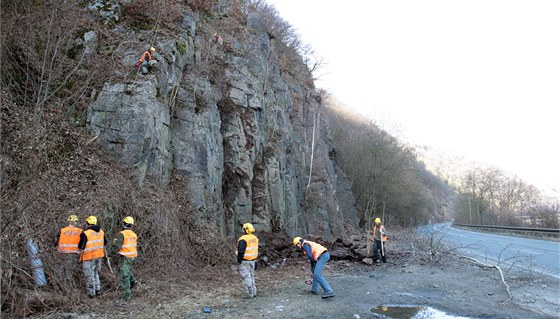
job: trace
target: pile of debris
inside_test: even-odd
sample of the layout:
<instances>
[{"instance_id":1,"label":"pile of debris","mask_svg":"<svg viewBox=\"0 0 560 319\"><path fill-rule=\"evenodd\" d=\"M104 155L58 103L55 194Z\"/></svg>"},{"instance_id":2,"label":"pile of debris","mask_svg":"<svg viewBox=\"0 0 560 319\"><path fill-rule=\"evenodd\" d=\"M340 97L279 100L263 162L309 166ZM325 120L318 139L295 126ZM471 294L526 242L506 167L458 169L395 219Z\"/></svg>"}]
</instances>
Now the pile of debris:
<instances>
[{"instance_id":1,"label":"pile of debris","mask_svg":"<svg viewBox=\"0 0 560 319\"><path fill-rule=\"evenodd\" d=\"M344 260L356 262L362 261L368 264L372 263L373 252L371 242L365 234L363 235L353 235L347 238L338 238L332 243L326 242L320 237L309 235L306 239L320 243L329 249L331 259L336 260ZM283 234L266 233L264 234L259 234L259 266L271 267L274 269L287 263L290 258L301 258L301 254L292 244L292 239Z\"/></svg>"}]
</instances>

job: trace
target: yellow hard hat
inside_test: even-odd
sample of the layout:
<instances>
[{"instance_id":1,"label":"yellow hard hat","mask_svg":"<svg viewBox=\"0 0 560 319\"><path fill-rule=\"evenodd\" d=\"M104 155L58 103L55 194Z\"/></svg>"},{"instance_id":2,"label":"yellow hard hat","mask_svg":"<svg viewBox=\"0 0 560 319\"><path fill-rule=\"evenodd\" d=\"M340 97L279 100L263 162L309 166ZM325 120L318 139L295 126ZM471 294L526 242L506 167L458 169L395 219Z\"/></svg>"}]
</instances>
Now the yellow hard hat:
<instances>
[{"instance_id":1,"label":"yellow hard hat","mask_svg":"<svg viewBox=\"0 0 560 319\"><path fill-rule=\"evenodd\" d=\"M303 239L300 237L297 237L293 238L293 245L295 246Z\"/></svg>"},{"instance_id":2,"label":"yellow hard hat","mask_svg":"<svg viewBox=\"0 0 560 319\"><path fill-rule=\"evenodd\" d=\"M246 234L250 234L255 232L255 230L254 226L250 223L247 223L243 224L242 228L243 228Z\"/></svg>"},{"instance_id":3,"label":"yellow hard hat","mask_svg":"<svg viewBox=\"0 0 560 319\"><path fill-rule=\"evenodd\" d=\"M86 220L87 224L93 225L97 225L97 218L94 216L89 216Z\"/></svg>"},{"instance_id":4,"label":"yellow hard hat","mask_svg":"<svg viewBox=\"0 0 560 319\"><path fill-rule=\"evenodd\" d=\"M124 218L123 221L124 223L132 225L134 224L134 220L133 217L129 216L128 216Z\"/></svg>"},{"instance_id":5,"label":"yellow hard hat","mask_svg":"<svg viewBox=\"0 0 560 319\"><path fill-rule=\"evenodd\" d=\"M150 47L150 51L156 51L156 49L154 47Z\"/></svg>"},{"instance_id":6,"label":"yellow hard hat","mask_svg":"<svg viewBox=\"0 0 560 319\"><path fill-rule=\"evenodd\" d=\"M75 215L69 215L67 219L68 222L78 222L78 217Z\"/></svg>"},{"instance_id":7,"label":"yellow hard hat","mask_svg":"<svg viewBox=\"0 0 560 319\"><path fill-rule=\"evenodd\" d=\"M380 218L376 218L374 222L377 223L381 223L381 219Z\"/></svg>"}]
</instances>

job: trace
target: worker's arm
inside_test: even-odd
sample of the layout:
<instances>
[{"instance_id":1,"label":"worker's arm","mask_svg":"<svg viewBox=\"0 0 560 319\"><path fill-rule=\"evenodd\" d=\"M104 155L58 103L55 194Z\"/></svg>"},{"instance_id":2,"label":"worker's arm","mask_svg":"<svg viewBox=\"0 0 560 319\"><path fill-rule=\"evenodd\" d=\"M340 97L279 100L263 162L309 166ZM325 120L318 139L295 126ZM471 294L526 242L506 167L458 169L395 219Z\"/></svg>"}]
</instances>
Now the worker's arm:
<instances>
[{"instance_id":1,"label":"worker's arm","mask_svg":"<svg viewBox=\"0 0 560 319\"><path fill-rule=\"evenodd\" d=\"M62 232L61 229L58 233L57 237L56 235L55 247L59 247L58 246Z\"/></svg>"},{"instance_id":2,"label":"worker's arm","mask_svg":"<svg viewBox=\"0 0 560 319\"><path fill-rule=\"evenodd\" d=\"M389 237L390 233L386 231L385 227L382 227L381 232L381 234L386 236Z\"/></svg>"},{"instance_id":3,"label":"worker's arm","mask_svg":"<svg viewBox=\"0 0 560 319\"><path fill-rule=\"evenodd\" d=\"M85 248L87 241L87 237L85 233L83 231L80 235L80 240L78 244L78 248L81 250L85 249Z\"/></svg>"},{"instance_id":4,"label":"worker's arm","mask_svg":"<svg viewBox=\"0 0 560 319\"><path fill-rule=\"evenodd\" d=\"M237 260L239 264L243 261L244 254L247 246L247 244L245 240L239 240L237 247Z\"/></svg>"},{"instance_id":5,"label":"worker's arm","mask_svg":"<svg viewBox=\"0 0 560 319\"><path fill-rule=\"evenodd\" d=\"M111 246L110 252L110 256L116 255L121 248L124 241L124 236L123 234L119 232L113 242Z\"/></svg>"},{"instance_id":6,"label":"worker's arm","mask_svg":"<svg viewBox=\"0 0 560 319\"><path fill-rule=\"evenodd\" d=\"M315 261L312 254L312 250L310 245L308 244L303 244L302 248L306 255L309 259L312 273L314 273L314 270L316 262Z\"/></svg>"}]
</instances>

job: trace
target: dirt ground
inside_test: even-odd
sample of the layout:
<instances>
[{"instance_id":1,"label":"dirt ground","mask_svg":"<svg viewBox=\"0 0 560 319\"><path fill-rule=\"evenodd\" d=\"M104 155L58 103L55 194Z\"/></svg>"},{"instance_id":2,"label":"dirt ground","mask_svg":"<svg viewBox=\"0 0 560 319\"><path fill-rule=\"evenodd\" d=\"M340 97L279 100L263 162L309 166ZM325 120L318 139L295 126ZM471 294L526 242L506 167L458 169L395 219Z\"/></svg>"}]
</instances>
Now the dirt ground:
<instances>
[{"instance_id":1,"label":"dirt ground","mask_svg":"<svg viewBox=\"0 0 560 319\"><path fill-rule=\"evenodd\" d=\"M330 260L324 274L336 293L336 297L325 300L309 293L309 287L304 282L310 273L309 266L303 258L293 259L275 267L265 267L257 270L257 284L258 294L255 299L244 299L240 277L236 271L228 269L216 273L213 280L192 280L168 285L166 289L158 288L158 283L142 280L138 287L133 290L133 300L125 307L117 307L112 304L119 296L118 291L108 292L97 299L89 300L71 312L44 314L40 318L147 318L293 318L380 318L370 309L382 306L394 307L401 305L430 307L442 311L453 318L457 316L471 318L557 318L560 311L560 280L529 273L506 273L506 282L513 297L509 297L507 289L496 269L482 267L459 258L447 260L444 265L436 266L430 263L389 255L388 263L370 265L342 260Z\"/></svg>"}]
</instances>

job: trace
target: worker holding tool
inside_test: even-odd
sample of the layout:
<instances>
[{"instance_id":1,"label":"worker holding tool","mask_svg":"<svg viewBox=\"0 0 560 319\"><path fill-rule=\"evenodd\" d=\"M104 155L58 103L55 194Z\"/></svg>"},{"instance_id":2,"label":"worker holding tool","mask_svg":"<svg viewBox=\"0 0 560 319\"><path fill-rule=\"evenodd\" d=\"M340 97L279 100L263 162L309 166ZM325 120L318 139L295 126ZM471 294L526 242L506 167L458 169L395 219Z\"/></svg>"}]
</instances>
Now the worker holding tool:
<instances>
[{"instance_id":1,"label":"worker holding tool","mask_svg":"<svg viewBox=\"0 0 560 319\"><path fill-rule=\"evenodd\" d=\"M385 228L382 224L380 218L376 218L374 221L374 226L371 235L372 235L371 239L374 243L373 247L373 251L374 255L373 258L377 264L379 262L379 258L381 255L381 260L386 264L386 258L385 243L388 239L387 232L386 234Z\"/></svg>"},{"instance_id":2,"label":"worker holding tool","mask_svg":"<svg viewBox=\"0 0 560 319\"><path fill-rule=\"evenodd\" d=\"M317 243L298 237L293 238L293 245L302 250L303 252L309 259L313 276L311 291L313 295L318 295L318 286L320 285L323 290L322 300L334 297L335 295L331 287L323 275L323 268L330 259L330 254L325 247Z\"/></svg>"},{"instance_id":3,"label":"worker holding tool","mask_svg":"<svg viewBox=\"0 0 560 319\"><path fill-rule=\"evenodd\" d=\"M251 223L246 223L242 225L243 235L238 239L236 254L239 265L239 272L243 281L245 294L247 298L255 298L257 292L254 272L257 267L256 260L258 256L258 238L254 235L255 229Z\"/></svg>"},{"instance_id":4,"label":"worker holding tool","mask_svg":"<svg viewBox=\"0 0 560 319\"><path fill-rule=\"evenodd\" d=\"M68 283L71 283L77 269L78 260L80 252L78 248L78 244L80 240L80 234L82 233L82 229L77 226L78 222L78 217L73 214L67 217L68 225L60 230L57 239L57 247L61 263L60 267L56 269L58 275L60 279Z\"/></svg>"},{"instance_id":5,"label":"worker holding tool","mask_svg":"<svg viewBox=\"0 0 560 319\"><path fill-rule=\"evenodd\" d=\"M101 285L99 275L101 268L103 259L105 256L105 246L107 242L104 231L97 225L97 220L96 216L89 216L86 220L86 230L81 233L78 247L82 252L80 259L83 263L83 269L86 280L86 290L89 298L93 298L97 295L101 295Z\"/></svg>"},{"instance_id":6,"label":"worker holding tool","mask_svg":"<svg viewBox=\"0 0 560 319\"><path fill-rule=\"evenodd\" d=\"M131 297L131 290L136 284L135 278L132 272L133 265L138 255L137 244L137 235L132 230L134 223L134 217L128 216L123 219L123 230L119 232L113 242L113 250L119 258L120 278L122 290L122 300L115 302L119 305L126 305Z\"/></svg>"}]
</instances>

